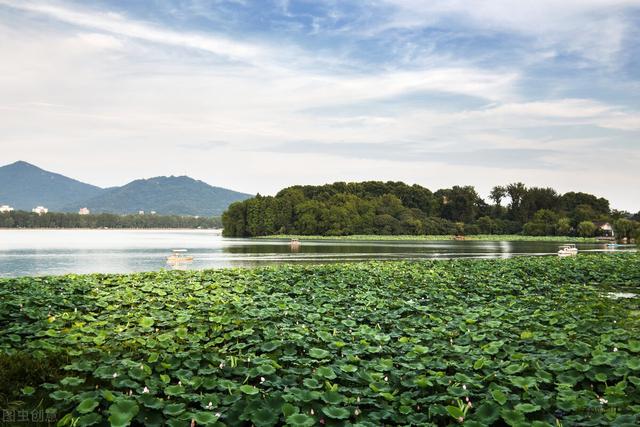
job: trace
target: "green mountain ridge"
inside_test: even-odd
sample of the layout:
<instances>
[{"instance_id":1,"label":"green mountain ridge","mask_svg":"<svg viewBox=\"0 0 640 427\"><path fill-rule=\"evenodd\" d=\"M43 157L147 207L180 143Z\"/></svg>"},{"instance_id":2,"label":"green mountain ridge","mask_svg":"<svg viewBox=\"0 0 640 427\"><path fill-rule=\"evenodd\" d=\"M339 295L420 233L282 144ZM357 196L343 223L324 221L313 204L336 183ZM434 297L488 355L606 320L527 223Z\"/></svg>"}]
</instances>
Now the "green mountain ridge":
<instances>
[{"instance_id":1,"label":"green mountain ridge","mask_svg":"<svg viewBox=\"0 0 640 427\"><path fill-rule=\"evenodd\" d=\"M7 204L19 210L29 210L38 205L46 206L50 211L69 212L77 212L80 207L87 207L94 213L132 214L142 210L146 212L154 211L163 215L183 215L206 216L220 215L231 203L252 197L251 195L213 186L186 176L163 176L146 179L138 179L120 187L102 188L88 184L54 173L46 171L26 162L20 161L0 168L0 205Z\"/></svg>"},{"instance_id":2,"label":"green mountain ridge","mask_svg":"<svg viewBox=\"0 0 640 427\"><path fill-rule=\"evenodd\" d=\"M98 195L103 189L99 187L78 181L59 174L47 171L24 161L18 161L8 165L0 167L0 205L7 204L18 210L30 210L36 206L44 206L53 211L58 211L63 209L65 205L79 203L83 200Z\"/></svg>"}]
</instances>

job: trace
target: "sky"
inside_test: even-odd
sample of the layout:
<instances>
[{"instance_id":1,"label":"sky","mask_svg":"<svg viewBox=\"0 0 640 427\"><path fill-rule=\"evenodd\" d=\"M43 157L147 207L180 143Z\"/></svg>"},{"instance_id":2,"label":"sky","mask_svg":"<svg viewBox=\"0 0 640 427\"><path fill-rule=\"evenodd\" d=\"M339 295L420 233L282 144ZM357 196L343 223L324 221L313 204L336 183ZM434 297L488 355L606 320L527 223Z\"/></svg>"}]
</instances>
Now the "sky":
<instances>
[{"instance_id":1,"label":"sky","mask_svg":"<svg viewBox=\"0 0 640 427\"><path fill-rule=\"evenodd\" d=\"M134 179L163 175L188 175L214 185L250 193L274 194L286 185L392 179L435 189L471 184L485 197L493 186L519 181L529 186L551 186L560 192L584 191L608 198L614 208L638 212L640 203L640 0L473 0L111 0L0 0L0 165L22 160L103 187L122 185Z\"/></svg>"}]
</instances>

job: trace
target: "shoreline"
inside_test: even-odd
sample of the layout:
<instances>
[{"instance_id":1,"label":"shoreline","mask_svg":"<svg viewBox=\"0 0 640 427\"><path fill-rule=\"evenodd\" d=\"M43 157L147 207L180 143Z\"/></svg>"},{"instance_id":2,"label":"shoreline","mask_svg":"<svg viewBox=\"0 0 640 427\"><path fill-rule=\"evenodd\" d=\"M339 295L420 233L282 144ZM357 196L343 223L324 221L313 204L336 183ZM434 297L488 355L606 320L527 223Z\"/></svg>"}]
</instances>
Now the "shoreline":
<instances>
[{"instance_id":1,"label":"shoreline","mask_svg":"<svg viewBox=\"0 0 640 427\"><path fill-rule=\"evenodd\" d=\"M463 241L514 241L537 242L558 242L581 243L602 243L594 237L587 238L583 237L563 236L537 236L515 235L504 234L506 235L474 235L466 236L461 240L457 240L454 235L358 235L336 236L320 236L316 235L312 236L298 235L274 235L254 237L251 239L270 239L285 240L289 239L308 240L319 240L376 241Z\"/></svg>"},{"instance_id":2,"label":"shoreline","mask_svg":"<svg viewBox=\"0 0 640 427\"><path fill-rule=\"evenodd\" d=\"M56 231L54 230L67 231L77 230L82 231L112 231L129 230L168 231L218 231L222 232L222 228L108 228L110 227L102 228L91 228L59 227L44 227L22 228L4 228L0 227L0 231L18 230L23 231L34 230L38 231L49 230Z\"/></svg>"}]
</instances>

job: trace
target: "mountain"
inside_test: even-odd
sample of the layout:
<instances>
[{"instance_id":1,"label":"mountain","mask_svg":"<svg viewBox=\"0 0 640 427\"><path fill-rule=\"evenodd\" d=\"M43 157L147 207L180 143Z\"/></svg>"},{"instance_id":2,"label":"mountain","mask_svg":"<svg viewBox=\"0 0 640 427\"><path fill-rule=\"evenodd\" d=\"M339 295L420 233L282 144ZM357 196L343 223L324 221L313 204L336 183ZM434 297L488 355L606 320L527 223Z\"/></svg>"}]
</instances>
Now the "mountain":
<instances>
[{"instance_id":1,"label":"mountain","mask_svg":"<svg viewBox=\"0 0 640 427\"><path fill-rule=\"evenodd\" d=\"M72 179L56 173L49 172L29 163L22 161L18 161L8 165L0 167L0 205L7 204L19 210L30 210L39 205L45 206L53 211L61 211L66 206L85 199L93 197L103 191L101 188Z\"/></svg>"},{"instance_id":2,"label":"mountain","mask_svg":"<svg viewBox=\"0 0 640 427\"><path fill-rule=\"evenodd\" d=\"M94 213L108 212L118 214L136 213L141 210L147 212L154 211L160 214L192 215L205 216L220 215L231 203L252 197L251 195L209 185L203 182L184 176L159 177L136 180L121 187L103 188L91 185L54 173L46 171L24 161L19 161L12 164L0 167L0 205L8 204L18 210L30 210L34 207L40 205L47 207L50 211L67 212L77 212L80 207L87 207Z\"/></svg>"},{"instance_id":3,"label":"mountain","mask_svg":"<svg viewBox=\"0 0 640 427\"><path fill-rule=\"evenodd\" d=\"M141 210L146 212L155 211L159 214L192 215L205 216L220 215L231 203L252 197L251 195L209 185L202 181L196 180L186 176L164 176L147 179L139 179L121 187L109 188L94 197L84 201L84 206L88 207L92 212L135 213Z\"/></svg>"}]
</instances>

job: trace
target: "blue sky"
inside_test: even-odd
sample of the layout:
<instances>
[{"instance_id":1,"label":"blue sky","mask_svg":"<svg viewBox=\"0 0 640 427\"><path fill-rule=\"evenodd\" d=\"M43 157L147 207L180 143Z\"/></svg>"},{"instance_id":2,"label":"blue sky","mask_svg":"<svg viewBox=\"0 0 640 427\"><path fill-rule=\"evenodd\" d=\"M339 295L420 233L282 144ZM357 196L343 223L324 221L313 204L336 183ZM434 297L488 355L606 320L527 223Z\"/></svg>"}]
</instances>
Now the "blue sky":
<instances>
[{"instance_id":1,"label":"blue sky","mask_svg":"<svg viewBox=\"0 0 640 427\"><path fill-rule=\"evenodd\" d=\"M282 0L78 1L0 0L0 143L2 164L21 159L102 186L119 185L135 178L169 174L187 174L210 183L247 192L269 194L291 184L375 179L407 181L434 189L470 183L486 196L491 186L519 180L531 186L552 186L560 191L581 190L608 197L616 209L640 210L640 139L640 0L434 1L412 0Z\"/></svg>"}]
</instances>

